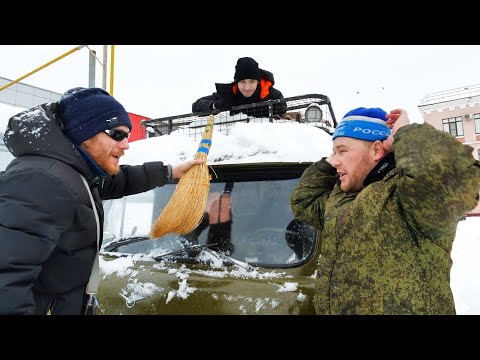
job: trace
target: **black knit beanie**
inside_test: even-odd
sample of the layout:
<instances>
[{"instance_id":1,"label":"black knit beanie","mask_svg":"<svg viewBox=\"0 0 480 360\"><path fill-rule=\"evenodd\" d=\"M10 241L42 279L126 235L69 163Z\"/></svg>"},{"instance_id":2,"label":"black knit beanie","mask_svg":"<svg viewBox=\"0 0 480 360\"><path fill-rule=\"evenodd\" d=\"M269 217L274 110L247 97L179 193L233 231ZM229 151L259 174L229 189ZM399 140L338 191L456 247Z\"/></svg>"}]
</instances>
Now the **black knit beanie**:
<instances>
[{"instance_id":1,"label":"black knit beanie","mask_svg":"<svg viewBox=\"0 0 480 360\"><path fill-rule=\"evenodd\" d=\"M244 57L238 59L235 69L234 82L237 83L242 80L247 79L254 79L260 81L261 77L261 73L257 62L253 59L249 57Z\"/></svg>"},{"instance_id":2,"label":"black knit beanie","mask_svg":"<svg viewBox=\"0 0 480 360\"><path fill-rule=\"evenodd\" d=\"M107 92L100 88L84 88L79 87L68 90L64 93L59 101L59 106L62 113L63 129L64 134L69 138L77 145L105 130L124 125L132 130L132 124L129 116L124 107Z\"/></svg>"}]
</instances>

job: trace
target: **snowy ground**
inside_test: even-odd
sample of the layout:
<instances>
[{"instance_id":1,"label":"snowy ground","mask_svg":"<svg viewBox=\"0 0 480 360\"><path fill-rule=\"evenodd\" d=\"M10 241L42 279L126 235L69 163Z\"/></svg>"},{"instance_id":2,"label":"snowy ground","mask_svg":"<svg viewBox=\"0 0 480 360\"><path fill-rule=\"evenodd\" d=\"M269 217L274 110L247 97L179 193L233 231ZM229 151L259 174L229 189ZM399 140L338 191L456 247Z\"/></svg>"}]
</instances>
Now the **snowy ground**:
<instances>
[{"instance_id":1,"label":"snowy ground","mask_svg":"<svg viewBox=\"0 0 480 360\"><path fill-rule=\"evenodd\" d=\"M451 272L451 286L454 296L456 304L457 314L475 314L480 315L480 221L480 217L468 217L465 221L461 221L458 225L456 238L453 245L452 254L453 264Z\"/></svg>"}]
</instances>

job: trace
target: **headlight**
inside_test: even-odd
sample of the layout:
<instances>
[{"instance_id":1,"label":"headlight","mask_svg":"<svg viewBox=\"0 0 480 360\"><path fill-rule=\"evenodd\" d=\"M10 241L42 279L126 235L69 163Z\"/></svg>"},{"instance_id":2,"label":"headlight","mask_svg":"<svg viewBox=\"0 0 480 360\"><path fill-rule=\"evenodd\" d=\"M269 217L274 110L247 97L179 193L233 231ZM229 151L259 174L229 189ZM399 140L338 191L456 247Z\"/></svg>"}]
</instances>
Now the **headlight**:
<instances>
[{"instance_id":1,"label":"headlight","mask_svg":"<svg viewBox=\"0 0 480 360\"><path fill-rule=\"evenodd\" d=\"M323 113L319 104L317 103L313 103L309 105L305 111L304 115L306 123L307 122L319 122L321 121L323 117Z\"/></svg>"}]
</instances>

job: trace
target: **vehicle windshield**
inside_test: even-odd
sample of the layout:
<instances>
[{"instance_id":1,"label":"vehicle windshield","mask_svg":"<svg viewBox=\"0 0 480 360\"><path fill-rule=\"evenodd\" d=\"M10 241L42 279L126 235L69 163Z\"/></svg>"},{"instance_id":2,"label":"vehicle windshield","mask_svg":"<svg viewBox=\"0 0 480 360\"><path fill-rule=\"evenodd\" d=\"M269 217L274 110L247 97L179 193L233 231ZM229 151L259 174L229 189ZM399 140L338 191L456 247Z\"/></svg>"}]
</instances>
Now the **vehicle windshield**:
<instances>
[{"instance_id":1,"label":"vehicle windshield","mask_svg":"<svg viewBox=\"0 0 480 360\"><path fill-rule=\"evenodd\" d=\"M315 229L294 218L289 201L293 189L299 178L281 180L229 181L211 183L205 213L199 226L187 235L169 234L157 239L149 239L149 234L153 224L174 193L176 184L166 185L143 193L105 202L104 251L132 254L146 254L156 258L165 255L174 255L176 261L189 260L198 256L199 251L187 251L206 247L240 261L255 265L267 267L291 267L298 266L309 258L315 250Z\"/></svg>"}]
</instances>

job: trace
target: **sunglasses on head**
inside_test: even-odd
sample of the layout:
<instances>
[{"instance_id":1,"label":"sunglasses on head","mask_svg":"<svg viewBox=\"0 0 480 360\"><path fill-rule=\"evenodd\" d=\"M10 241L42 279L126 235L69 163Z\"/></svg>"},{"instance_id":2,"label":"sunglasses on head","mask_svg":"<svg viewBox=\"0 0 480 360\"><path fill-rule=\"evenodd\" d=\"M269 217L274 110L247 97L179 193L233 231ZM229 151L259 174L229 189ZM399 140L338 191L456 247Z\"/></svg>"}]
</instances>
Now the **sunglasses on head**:
<instances>
[{"instance_id":1,"label":"sunglasses on head","mask_svg":"<svg viewBox=\"0 0 480 360\"><path fill-rule=\"evenodd\" d=\"M128 133L122 130L111 129L107 129L106 131L105 129L105 133L114 140L117 141L121 141L126 138L127 138L127 140L130 135L130 133Z\"/></svg>"}]
</instances>

